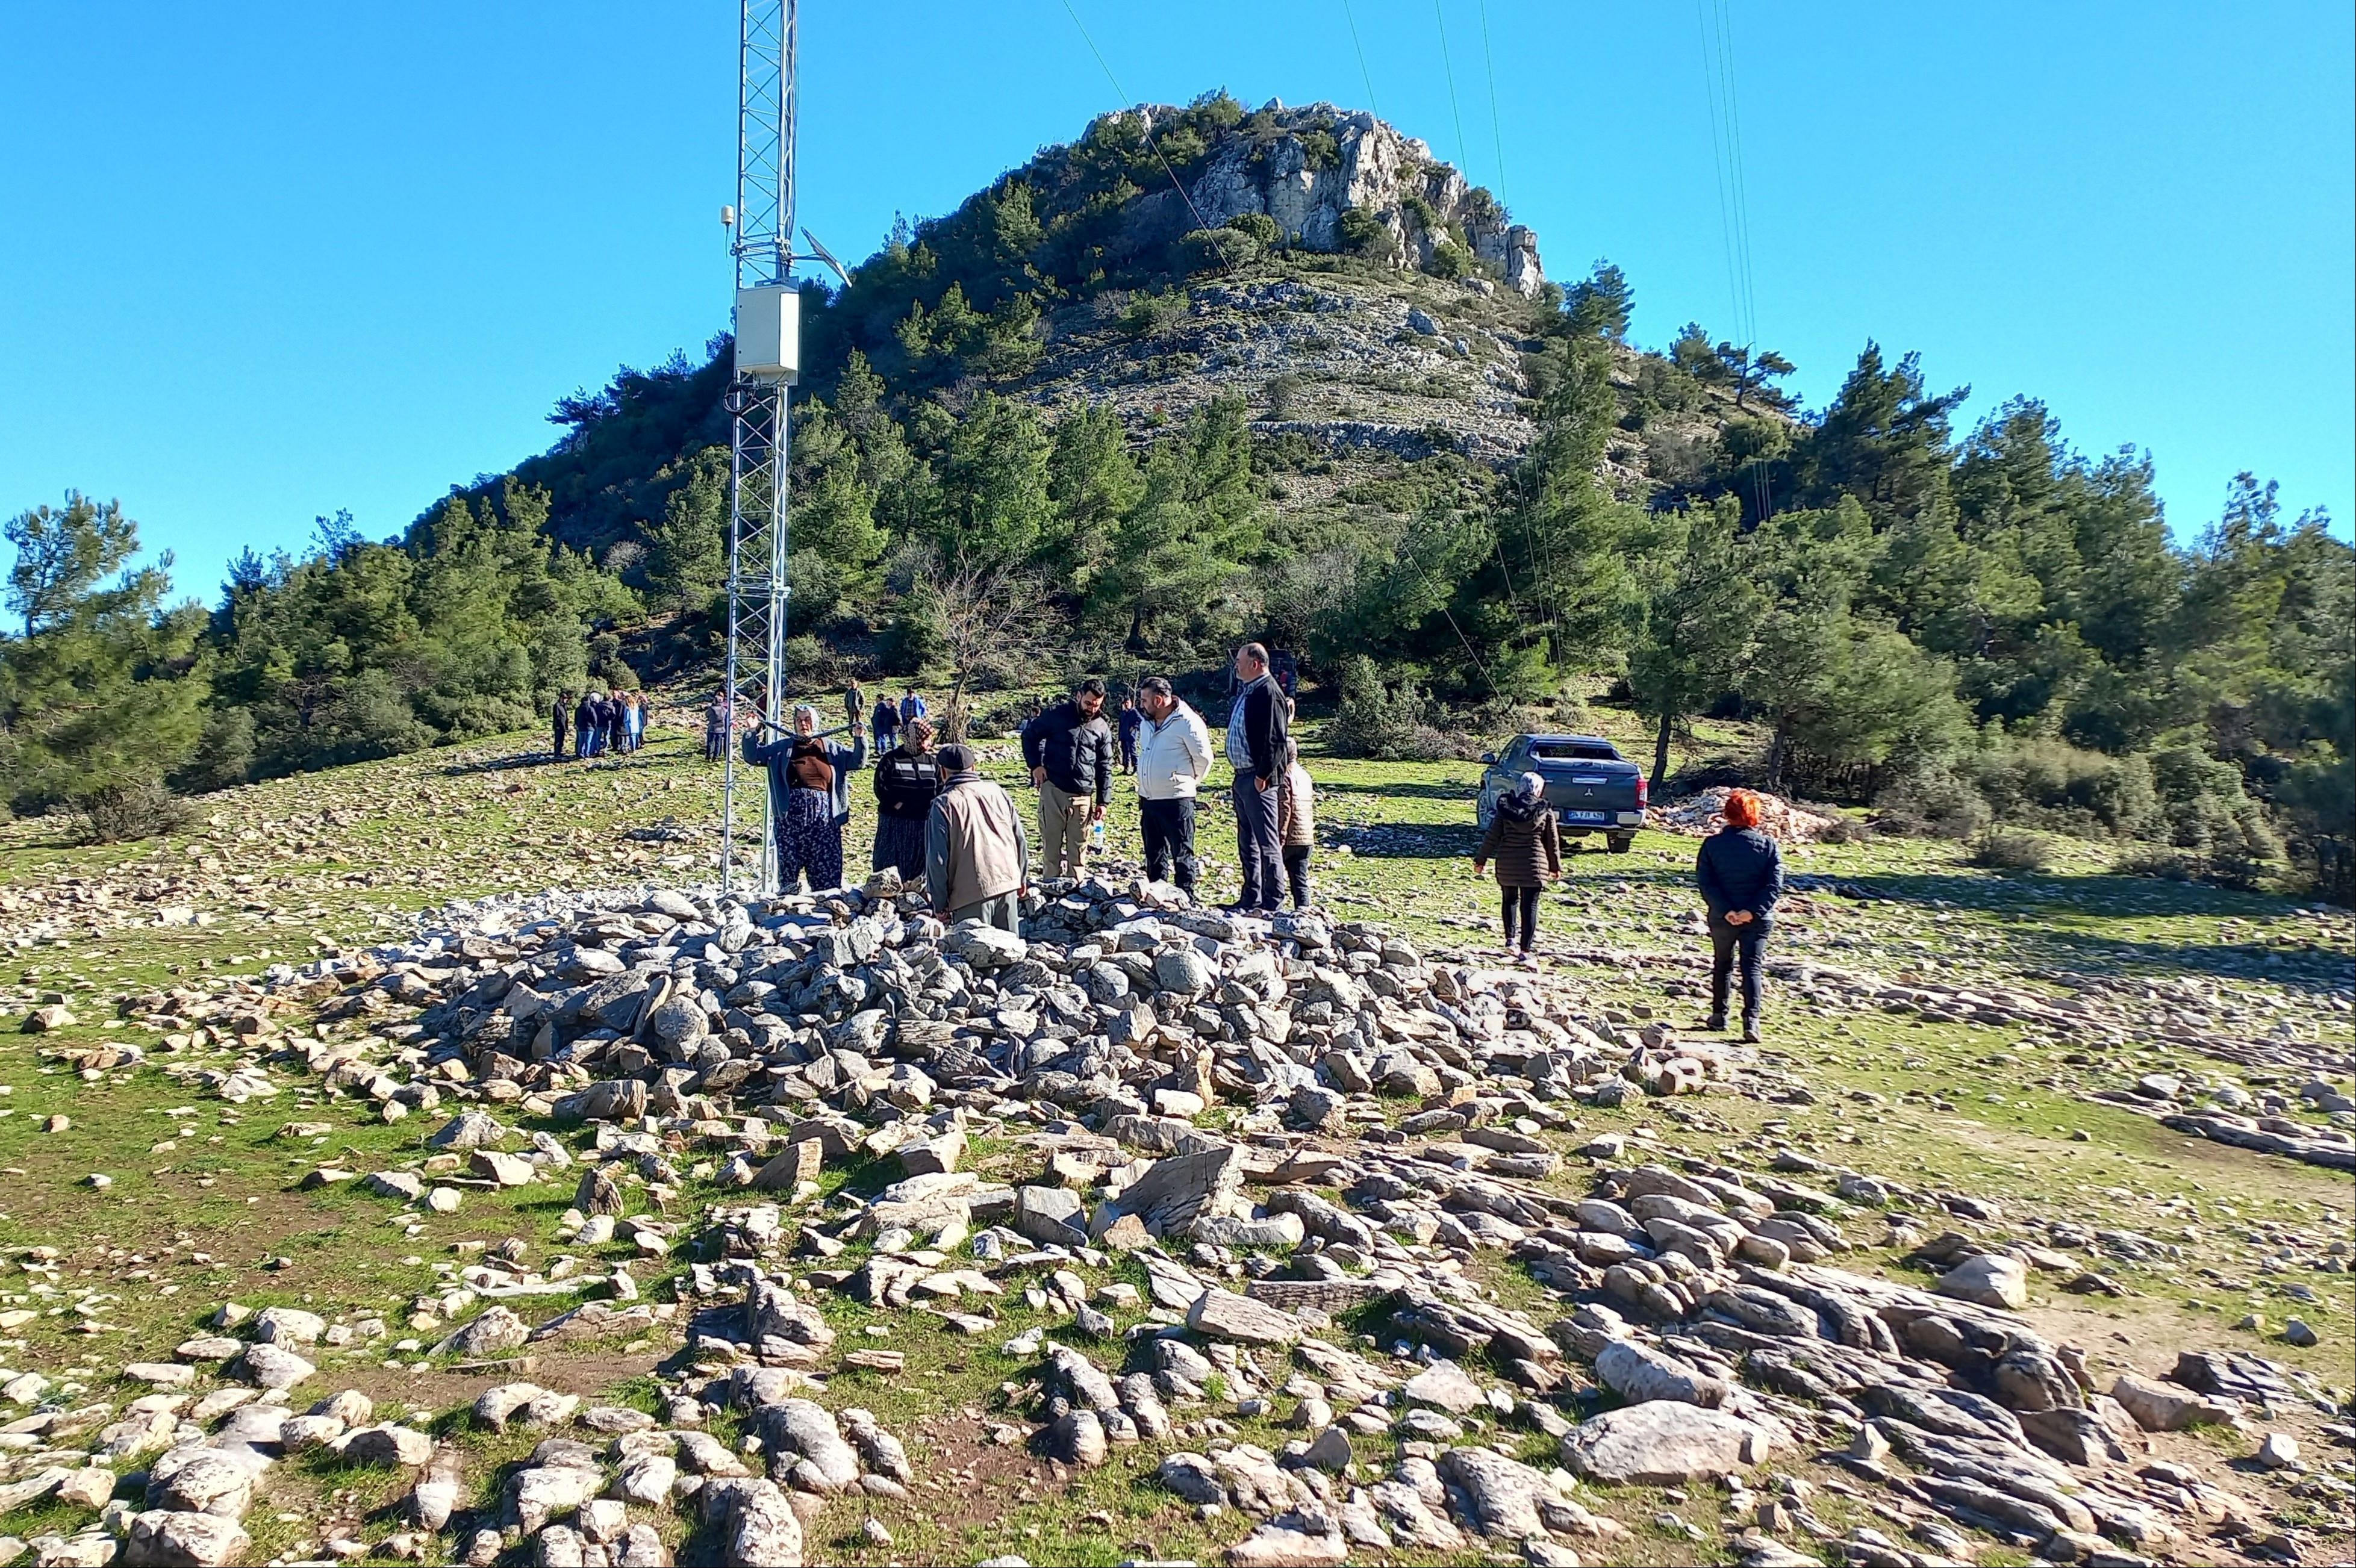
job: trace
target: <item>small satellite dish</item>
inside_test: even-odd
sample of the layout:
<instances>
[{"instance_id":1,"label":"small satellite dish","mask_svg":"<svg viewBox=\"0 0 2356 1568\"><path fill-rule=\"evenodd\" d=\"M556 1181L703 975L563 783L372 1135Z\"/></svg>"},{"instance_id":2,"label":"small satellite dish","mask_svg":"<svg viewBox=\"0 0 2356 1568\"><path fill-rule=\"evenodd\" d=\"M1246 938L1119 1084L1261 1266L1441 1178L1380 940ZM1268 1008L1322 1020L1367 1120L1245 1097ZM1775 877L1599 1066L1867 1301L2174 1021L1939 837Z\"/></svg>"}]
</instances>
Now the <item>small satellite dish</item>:
<instances>
[{"instance_id":1,"label":"small satellite dish","mask_svg":"<svg viewBox=\"0 0 2356 1568\"><path fill-rule=\"evenodd\" d=\"M734 228L735 222L736 213L733 205L723 204L720 209L720 220L724 227Z\"/></svg>"}]
</instances>

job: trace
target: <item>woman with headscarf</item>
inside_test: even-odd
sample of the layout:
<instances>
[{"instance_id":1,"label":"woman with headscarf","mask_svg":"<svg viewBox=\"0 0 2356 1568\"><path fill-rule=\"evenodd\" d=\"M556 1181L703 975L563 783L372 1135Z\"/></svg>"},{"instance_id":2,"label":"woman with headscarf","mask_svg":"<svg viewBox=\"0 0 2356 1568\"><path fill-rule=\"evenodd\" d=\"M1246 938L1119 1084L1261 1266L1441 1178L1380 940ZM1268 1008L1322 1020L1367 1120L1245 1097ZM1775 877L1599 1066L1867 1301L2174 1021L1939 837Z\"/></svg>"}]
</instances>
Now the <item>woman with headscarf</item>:
<instances>
[{"instance_id":1,"label":"woman with headscarf","mask_svg":"<svg viewBox=\"0 0 2356 1568\"><path fill-rule=\"evenodd\" d=\"M941 793L943 773L932 748L933 727L928 720L917 719L894 733L903 736L898 743L877 758L873 784L879 809L872 856L872 868L878 870L890 866L897 870L905 885L914 886L925 874L926 827L934 800ZM886 711L889 705L878 702L877 713Z\"/></svg>"},{"instance_id":2,"label":"woman with headscarf","mask_svg":"<svg viewBox=\"0 0 2356 1568\"><path fill-rule=\"evenodd\" d=\"M1758 1043L1762 997L1763 951L1772 929L1772 913L1783 891L1783 872L1778 844L1760 827L1760 802L1752 791L1730 790L1721 811L1724 827L1702 842L1697 859L1697 883L1708 909L1708 926L1713 948L1711 1015L1701 1028L1714 1031L1727 1029L1730 977L1739 957L1743 1008L1743 1041Z\"/></svg>"},{"instance_id":3,"label":"woman with headscarf","mask_svg":"<svg viewBox=\"0 0 2356 1568\"><path fill-rule=\"evenodd\" d=\"M734 716L734 705L725 690L716 691L705 711L704 759L708 763L725 761L729 735Z\"/></svg>"},{"instance_id":4,"label":"woman with headscarf","mask_svg":"<svg viewBox=\"0 0 2356 1568\"><path fill-rule=\"evenodd\" d=\"M777 731L776 726L765 720L742 744L744 761L767 768L781 891L794 891L805 874L813 891L842 886L842 831L849 819L848 787L850 773L868 764L864 732L853 726L851 746L831 744L818 732L818 709L803 704L793 710L793 732L765 742L760 731Z\"/></svg>"},{"instance_id":5,"label":"woman with headscarf","mask_svg":"<svg viewBox=\"0 0 2356 1568\"><path fill-rule=\"evenodd\" d=\"M1560 843L1557 815L1544 803L1543 780L1537 773L1525 773L1514 793L1500 795L1493 808L1490 826L1472 863L1476 876L1492 861L1501 893L1501 914L1505 944L1509 951L1515 947L1518 924L1520 960L1526 965L1536 965L1533 953L1540 892L1546 881L1562 875Z\"/></svg>"}]
</instances>

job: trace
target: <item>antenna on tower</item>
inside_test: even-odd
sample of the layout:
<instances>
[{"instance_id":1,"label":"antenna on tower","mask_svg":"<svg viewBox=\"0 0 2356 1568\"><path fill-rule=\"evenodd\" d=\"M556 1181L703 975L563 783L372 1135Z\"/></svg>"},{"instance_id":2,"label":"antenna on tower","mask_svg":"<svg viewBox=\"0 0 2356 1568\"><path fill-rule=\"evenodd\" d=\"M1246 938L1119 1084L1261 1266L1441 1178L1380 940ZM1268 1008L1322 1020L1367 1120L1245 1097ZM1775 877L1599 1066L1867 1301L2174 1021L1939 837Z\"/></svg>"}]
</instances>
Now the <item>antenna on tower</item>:
<instances>
[{"instance_id":1,"label":"antenna on tower","mask_svg":"<svg viewBox=\"0 0 2356 1568\"><path fill-rule=\"evenodd\" d=\"M723 208L734 263L734 374L724 400L732 420L726 674L731 709L723 779L721 881L725 892L749 880L759 894L777 891L775 803L764 777L741 763L738 727L749 707L755 725L784 726L789 529L787 494L790 435L787 389L798 377L799 296L793 283L796 0L741 0L737 192L733 208ZM739 810L739 785L747 780L758 790L759 810ZM739 865L744 833L758 824L758 848Z\"/></svg>"}]
</instances>

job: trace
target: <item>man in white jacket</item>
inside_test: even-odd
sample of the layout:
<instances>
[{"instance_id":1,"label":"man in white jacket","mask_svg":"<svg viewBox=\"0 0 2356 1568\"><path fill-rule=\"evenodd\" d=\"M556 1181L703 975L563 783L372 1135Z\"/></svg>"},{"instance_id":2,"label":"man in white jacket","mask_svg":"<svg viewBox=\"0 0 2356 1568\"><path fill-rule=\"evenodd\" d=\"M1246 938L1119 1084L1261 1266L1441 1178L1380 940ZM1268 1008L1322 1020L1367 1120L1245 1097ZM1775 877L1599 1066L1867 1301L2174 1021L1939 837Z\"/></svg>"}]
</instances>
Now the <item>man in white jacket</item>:
<instances>
[{"instance_id":1,"label":"man in white jacket","mask_svg":"<svg viewBox=\"0 0 2356 1568\"><path fill-rule=\"evenodd\" d=\"M1147 875L1159 881L1168 873L1178 887L1192 894L1195 884L1194 819L1197 788L1212 769L1212 752L1205 720L1175 696L1167 679L1153 676L1141 682L1136 701L1144 718L1138 738L1135 779L1140 803Z\"/></svg>"}]
</instances>

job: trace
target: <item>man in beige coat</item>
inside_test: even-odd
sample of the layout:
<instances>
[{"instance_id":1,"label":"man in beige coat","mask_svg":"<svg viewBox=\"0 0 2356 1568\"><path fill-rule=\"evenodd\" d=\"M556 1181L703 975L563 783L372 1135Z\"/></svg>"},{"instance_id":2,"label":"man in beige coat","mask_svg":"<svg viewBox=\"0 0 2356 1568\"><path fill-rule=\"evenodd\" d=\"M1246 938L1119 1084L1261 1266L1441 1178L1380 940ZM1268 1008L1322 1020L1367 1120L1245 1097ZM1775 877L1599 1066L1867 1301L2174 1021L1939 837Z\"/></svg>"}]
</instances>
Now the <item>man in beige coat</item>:
<instances>
[{"instance_id":1,"label":"man in beige coat","mask_svg":"<svg viewBox=\"0 0 2356 1568\"><path fill-rule=\"evenodd\" d=\"M972 749L960 744L941 748L937 757L943 778L942 793L935 799L927 822L926 871L928 898L933 910L952 923L971 918L1019 935L1020 895L1027 885L1027 840L1020 813L1005 789L979 776Z\"/></svg>"}]
</instances>

